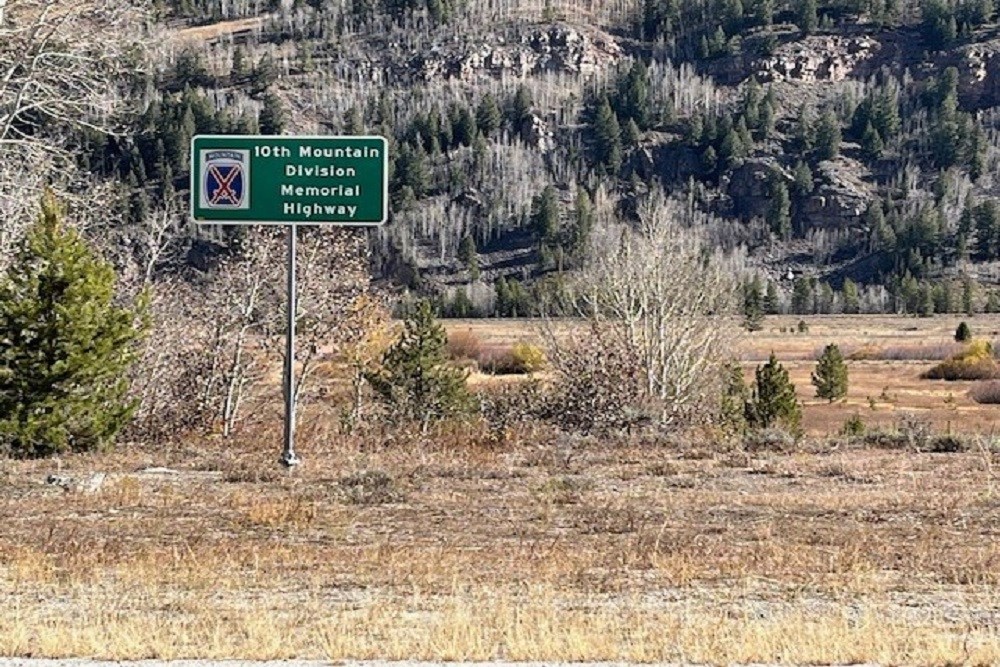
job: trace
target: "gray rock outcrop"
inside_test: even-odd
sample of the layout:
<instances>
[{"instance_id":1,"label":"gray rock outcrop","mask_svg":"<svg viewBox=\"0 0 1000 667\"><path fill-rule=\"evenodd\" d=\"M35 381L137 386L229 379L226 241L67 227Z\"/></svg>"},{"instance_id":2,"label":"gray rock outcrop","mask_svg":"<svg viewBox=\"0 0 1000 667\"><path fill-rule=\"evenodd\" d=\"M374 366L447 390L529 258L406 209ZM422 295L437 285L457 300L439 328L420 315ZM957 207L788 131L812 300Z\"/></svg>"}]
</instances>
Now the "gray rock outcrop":
<instances>
[{"instance_id":1,"label":"gray rock outcrop","mask_svg":"<svg viewBox=\"0 0 1000 667\"><path fill-rule=\"evenodd\" d=\"M843 81L848 78L859 64L871 58L880 47L879 41L867 36L849 37L828 35L824 36L811 36L799 42L788 43L777 48L773 55L762 58L755 63L754 69L757 79L762 82L794 81L806 83Z\"/></svg>"}]
</instances>

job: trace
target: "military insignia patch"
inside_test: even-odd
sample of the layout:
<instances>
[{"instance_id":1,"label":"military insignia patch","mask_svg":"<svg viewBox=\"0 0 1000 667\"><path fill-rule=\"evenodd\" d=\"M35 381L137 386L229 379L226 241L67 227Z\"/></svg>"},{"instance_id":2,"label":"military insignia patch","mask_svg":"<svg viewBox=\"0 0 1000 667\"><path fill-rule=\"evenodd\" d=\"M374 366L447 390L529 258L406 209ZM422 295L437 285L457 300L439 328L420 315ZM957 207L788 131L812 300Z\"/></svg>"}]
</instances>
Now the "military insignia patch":
<instances>
[{"instance_id":1,"label":"military insignia patch","mask_svg":"<svg viewBox=\"0 0 1000 667\"><path fill-rule=\"evenodd\" d=\"M202 207L210 209L248 209L250 201L249 185L250 181L249 168L249 151L245 150L201 150L202 178L200 198Z\"/></svg>"}]
</instances>

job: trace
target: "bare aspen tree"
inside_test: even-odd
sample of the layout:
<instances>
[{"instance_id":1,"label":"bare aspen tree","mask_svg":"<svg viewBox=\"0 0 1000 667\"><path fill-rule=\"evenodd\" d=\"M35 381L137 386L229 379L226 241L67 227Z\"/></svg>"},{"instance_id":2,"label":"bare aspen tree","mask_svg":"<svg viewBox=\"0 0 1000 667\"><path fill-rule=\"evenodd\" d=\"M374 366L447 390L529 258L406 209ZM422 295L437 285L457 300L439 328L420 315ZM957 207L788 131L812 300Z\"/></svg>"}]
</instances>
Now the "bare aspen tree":
<instances>
[{"instance_id":1,"label":"bare aspen tree","mask_svg":"<svg viewBox=\"0 0 1000 667\"><path fill-rule=\"evenodd\" d=\"M236 431L247 415L247 404L277 398L266 377L277 374L284 351L285 287L283 230L275 228L248 229L235 252L204 275L192 280L154 280L153 341L146 353L136 395L143 401L136 431L143 437L164 437L182 428L219 429L226 437ZM379 297L371 288L367 260L367 236L362 230L322 229L300 234L298 337L296 368L298 397L304 401L312 395L316 370L323 359L339 357L355 358L354 344L365 339L376 312L366 302L378 303Z\"/></svg>"},{"instance_id":2,"label":"bare aspen tree","mask_svg":"<svg viewBox=\"0 0 1000 667\"><path fill-rule=\"evenodd\" d=\"M72 130L84 128L107 133L114 130L117 114L127 102L126 86L130 76L141 68L146 14L142 3L107 0L4 0L0 5L0 216L5 222L0 234L0 253L3 257L32 216L33 207L45 185L62 193L62 185L74 176L74 163L64 148Z\"/></svg>"},{"instance_id":3,"label":"bare aspen tree","mask_svg":"<svg viewBox=\"0 0 1000 667\"><path fill-rule=\"evenodd\" d=\"M547 354L560 384L579 387L582 377L609 383L644 416L637 421L652 421L662 428L696 416L699 411L708 410L715 397L717 372L729 353L738 328L732 316L738 271L732 261L711 250L697 230L683 225L683 206L655 192L641 207L639 220L633 227L620 222L606 225L594 233L588 264L572 282L570 302L576 314L586 319L585 336L574 330L573 335L560 334L554 326L546 326Z\"/></svg>"}]
</instances>

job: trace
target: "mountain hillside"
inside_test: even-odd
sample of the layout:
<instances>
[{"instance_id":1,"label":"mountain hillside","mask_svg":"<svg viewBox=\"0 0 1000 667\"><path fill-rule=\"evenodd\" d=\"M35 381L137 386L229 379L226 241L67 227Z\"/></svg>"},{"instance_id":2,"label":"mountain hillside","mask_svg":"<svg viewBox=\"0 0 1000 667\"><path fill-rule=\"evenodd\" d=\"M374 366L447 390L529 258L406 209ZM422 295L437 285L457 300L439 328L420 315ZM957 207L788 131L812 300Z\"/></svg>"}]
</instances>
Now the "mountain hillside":
<instances>
[{"instance_id":1,"label":"mountain hillside","mask_svg":"<svg viewBox=\"0 0 1000 667\"><path fill-rule=\"evenodd\" d=\"M198 133L382 134L391 139L393 219L370 238L378 277L439 298L444 312L456 315L530 315L543 295L558 290L562 277L586 260L590 233L613 218L634 218L642 200L659 189L682 203L685 219L725 250L744 254L748 287L764 295L768 310L792 312L933 312L1000 309L994 290L1000 277L1000 208L996 203L1000 97L1000 19L992 0L620 0L616 1L304 0L253 3L216 0L160 0L155 9L154 68L141 72L130 86L134 104L119 119L129 130L112 137L81 130L78 164L98 180L123 183L122 219L133 224L163 208L183 217L189 138ZM163 256L188 263L229 242L232 231L191 228L178 219L171 229L180 250ZM164 260L156 270L175 270Z\"/></svg>"}]
</instances>

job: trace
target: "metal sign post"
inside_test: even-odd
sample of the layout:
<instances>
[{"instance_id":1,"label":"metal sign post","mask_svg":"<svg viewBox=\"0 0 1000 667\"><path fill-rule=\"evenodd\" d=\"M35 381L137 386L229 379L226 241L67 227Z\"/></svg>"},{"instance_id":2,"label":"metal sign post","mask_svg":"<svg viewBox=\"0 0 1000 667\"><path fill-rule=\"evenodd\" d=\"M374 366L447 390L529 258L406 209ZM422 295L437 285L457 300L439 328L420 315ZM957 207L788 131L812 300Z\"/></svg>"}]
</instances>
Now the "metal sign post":
<instances>
[{"instance_id":1,"label":"metal sign post","mask_svg":"<svg viewBox=\"0 0 1000 667\"><path fill-rule=\"evenodd\" d=\"M287 317L284 374L285 421L284 426L284 446L280 461L287 467L298 465L300 461L295 452L294 444L296 401L296 387L294 367L297 301L296 255L297 227L290 224L287 229L287 300L286 311Z\"/></svg>"},{"instance_id":2,"label":"metal sign post","mask_svg":"<svg viewBox=\"0 0 1000 667\"><path fill-rule=\"evenodd\" d=\"M384 223L388 216L388 145L385 137L198 135L191 140L190 216L196 223L233 225L278 224L287 226L287 323L283 388L285 405L284 445L280 461L289 468L301 462L295 451L296 384L295 379L295 338L297 303L296 266L297 225L375 226Z\"/></svg>"}]
</instances>

